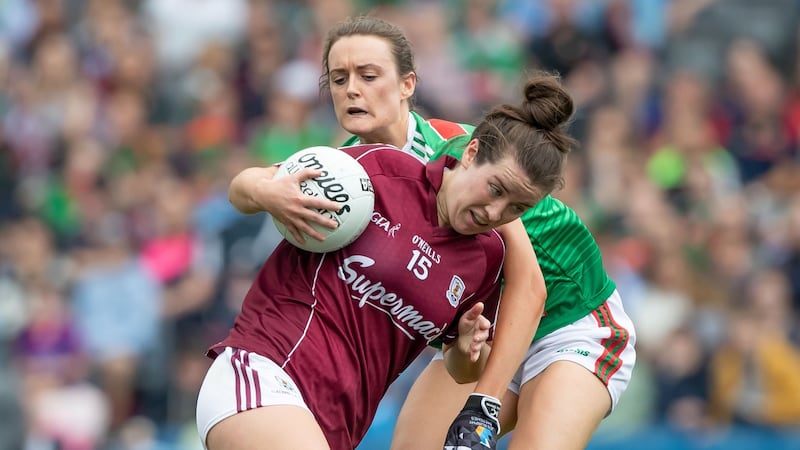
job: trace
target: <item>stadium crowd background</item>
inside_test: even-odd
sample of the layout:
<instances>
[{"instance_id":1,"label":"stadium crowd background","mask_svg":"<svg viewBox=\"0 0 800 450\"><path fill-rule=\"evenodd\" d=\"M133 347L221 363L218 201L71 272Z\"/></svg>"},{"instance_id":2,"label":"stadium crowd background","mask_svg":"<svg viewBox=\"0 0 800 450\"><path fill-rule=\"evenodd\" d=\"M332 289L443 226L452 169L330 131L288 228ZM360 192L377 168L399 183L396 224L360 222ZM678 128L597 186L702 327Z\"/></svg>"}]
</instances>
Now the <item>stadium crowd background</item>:
<instances>
[{"instance_id":1,"label":"stadium crowd background","mask_svg":"<svg viewBox=\"0 0 800 450\"><path fill-rule=\"evenodd\" d=\"M257 267L279 238L264 215L241 217L226 201L227 182L244 166L269 164L302 147L343 142L328 98L318 90L322 38L330 25L347 16L370 11L403 27L415 47L419 78L415 105L425 116L473 122L486 107L517 94L519 77L528 67L559 71L579 107L572 129L583 145L571 157L566 188L556 195L579 211L601 245L609 269L637 326L639 360L630 386L616 412L604 422L589 448L799 449L800 445L800 32L797 0L466 0L462 1L270 0L4 0L0 2L0 428L0 449L51 450L130 449L200 450L194 423L195 395L209 362L203 350L225 333ZM387 449L395 416L420 362L394 385L360 450Z\"/></svg>"}]
</instances>

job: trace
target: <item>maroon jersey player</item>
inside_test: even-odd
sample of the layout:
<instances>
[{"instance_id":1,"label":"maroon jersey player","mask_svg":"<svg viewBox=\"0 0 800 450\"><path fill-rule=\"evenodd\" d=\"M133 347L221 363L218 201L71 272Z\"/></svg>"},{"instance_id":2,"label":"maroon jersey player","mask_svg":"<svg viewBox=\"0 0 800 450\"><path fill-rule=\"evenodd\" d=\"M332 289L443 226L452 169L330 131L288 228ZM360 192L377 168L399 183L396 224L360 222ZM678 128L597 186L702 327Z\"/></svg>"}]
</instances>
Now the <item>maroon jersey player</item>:
<instances>
[{"instance_id":1,"label":"maroon jersey player","mask_svg":"<svg viewBox=\"0 0 800 450\"><path fill-rule=\"evenodd\" d=\"M499 295L499 278L504 249L502 241L494 231L473 235L464 235L438 225L435 194L439 189L442 179L445 159L427 167L412 157L396 150L373 145L350 147L346 151L356 157L370 175L376 196L374 218L356 242L340 251L324 254L303 252L284 240L260 271L229 336L210 351L215 355L228 346L260 354L275 362L294 380L310 410L314 413L331 445L338 448L354 447L366 432L378 404L391 383L431 341L441 337L448 343L456 336L455 319L479 301L494 306Z\"/></svg>"},{"instance_id":2,"label":"maroon jersey player","mask_svg":"<svg viewBox=\"0 0 800 450\"><path fill-rule=\"evenodd\" d=\"M388 386L433 339L441 339L447 369L457 381L475 381L486 358L479 345L489 337L489 319L497 309L504 245L494 228L514 220L546 195L559 183L566 152L551 141L552 131L539 124L526 99L520 106L500 105L475 130L460 160L447 157L427 165L393 147L372 144L343 148L358 159L371 178L375 194L375 216L358 240L338 251L322 254L307 253L283 241L268 260L252 285L230 335L208 351L215 359L200 390L197 411L198 428L208 449L255 449L259 448L354 449L363 437ZM309 169L275 180L273 168L256 168L236 176L258 176L264 190L281 197L297 196L298 182L320 174ZM334 209L339 205L323 202L321 208Z\"/></svg>"}]
</instances>

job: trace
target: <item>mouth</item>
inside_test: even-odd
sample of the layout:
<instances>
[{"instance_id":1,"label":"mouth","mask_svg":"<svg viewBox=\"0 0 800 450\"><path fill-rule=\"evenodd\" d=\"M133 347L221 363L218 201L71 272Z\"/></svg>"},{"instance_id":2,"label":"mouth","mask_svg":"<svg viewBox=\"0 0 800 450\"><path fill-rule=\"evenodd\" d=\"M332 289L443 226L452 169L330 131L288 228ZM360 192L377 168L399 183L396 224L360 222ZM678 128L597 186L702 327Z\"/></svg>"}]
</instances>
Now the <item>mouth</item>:
<instances>
[{"instance_id":1,"label":"mouth","mask_svg":"<svg viewBox=\"0 0 800 450\"><path fill-rule=\"evenodd\" d=\"M485 220L472 211L470 211L470 215L473 221L477 226L481 227L485 227L489 225L489 222Z\"/></svg>"},{"instance_id":2,"label":"mouth","mask_svg":"<svg viewBox=\"0 0 800 450\"><path fill-rule=\"evenodd\" d=\"M362 116L367 114L367 111L363 109L356 107L349 107L345 110L347 114L353 116Z\"/></svg>"}]
</instances>

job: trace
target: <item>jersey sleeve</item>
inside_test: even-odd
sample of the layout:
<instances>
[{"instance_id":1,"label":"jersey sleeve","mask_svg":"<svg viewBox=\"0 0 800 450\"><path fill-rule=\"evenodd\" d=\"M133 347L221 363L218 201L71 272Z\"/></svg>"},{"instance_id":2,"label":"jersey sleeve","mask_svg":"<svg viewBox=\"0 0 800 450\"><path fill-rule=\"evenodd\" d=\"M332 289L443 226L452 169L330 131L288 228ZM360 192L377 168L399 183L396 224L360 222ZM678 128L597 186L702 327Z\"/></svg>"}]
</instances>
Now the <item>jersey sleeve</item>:
<instances>
[{"instance_id":1,"label":"jersey sleeve","mask_svg":"<svg viewBox=\"0 0 800 450\"><path fill-rule=\"evenodd\" d=\"M475 127L469 124L457 123L439 119L430 119L426 120L412 111L412 114L417 122L418 126L418 131L424 141L425 146L430 149L430 160L434 160L443 155L448 154L460 159L461 153L466 146Z\"/></svg>"},{"instance_id":2,"label":"jersey sleeve","mask_svg":"<svg viewBox=\"0 0 800 450\"><path fill-rule=\"evenodd\" d=\"M448 140L459 135L469 135L473 131L474 127L470 125L457 123L439 119L430 119L427 121L430 126L438 135L442 140Z\"/></svg>"},{"instance_id":3,"label":"jersey sleeve","mask_svg":"<svg viewBox=\"0 0 800 450\"><path fill-rule=\"evenodd\" d=\"M356 144L349 146L342 146L338 149L348 154L358 160L360 158L366 154L376 151L382 151L386 150L397 151L397 148L393 146L385 144ZM394 154L388 154L391 156L382 156L382 158L390 158L394 157Z\"/></svg>"}]
</instances>

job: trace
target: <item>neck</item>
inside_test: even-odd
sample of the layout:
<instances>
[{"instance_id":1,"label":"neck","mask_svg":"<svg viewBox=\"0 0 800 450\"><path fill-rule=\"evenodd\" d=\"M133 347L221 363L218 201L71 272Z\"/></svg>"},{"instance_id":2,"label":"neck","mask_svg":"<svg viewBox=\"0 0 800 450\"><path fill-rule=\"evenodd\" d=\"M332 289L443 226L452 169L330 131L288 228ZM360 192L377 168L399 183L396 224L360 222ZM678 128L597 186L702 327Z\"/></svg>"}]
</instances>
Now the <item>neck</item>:
<instances>
[{"instance_id":1,"label":"neck","mask_svg":"<svg viewBox=\"0 0 800 450\"><path fill-rule=\"evenodd\" d=\"M447 210L446 192L447 192L449 181L452 175L452 171L448 169L444 169L442 183L436 197L438 220L439 226L444 227L450 226L450 223Z\"/></svg>"},{"instance_id":2,"label":"neck","mask_svg":"<svg viewBox=\"0 0 800 450\"><path fill-rule=\"evenodd\" d=\"M402 148L406 144L408 136L409 116L408 111L404 111L398 121L394 122L391 126L371 134L363 136L357 136L362 144L387 144Z\"/></svg>"}]
</instances>

